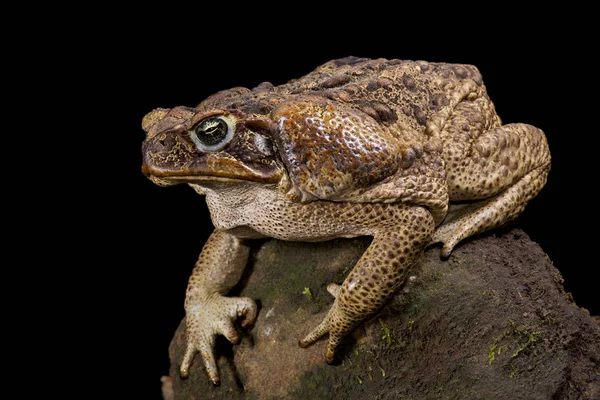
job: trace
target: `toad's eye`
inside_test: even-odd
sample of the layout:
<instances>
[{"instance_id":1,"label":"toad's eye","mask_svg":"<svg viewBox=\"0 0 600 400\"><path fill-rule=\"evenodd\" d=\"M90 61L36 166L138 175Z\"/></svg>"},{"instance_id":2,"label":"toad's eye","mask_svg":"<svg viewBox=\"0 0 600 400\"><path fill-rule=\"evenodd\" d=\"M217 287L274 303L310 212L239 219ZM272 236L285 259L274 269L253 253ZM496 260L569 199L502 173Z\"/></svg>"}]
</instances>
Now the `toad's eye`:
<instances>
[{"instance_id":1,"label":"toad's eye","mask_svg":"<svg viewBox=\"0 0 600 400\"><path fill-rule=\"evenodd\" d=\"M233 137L233 122L224 117L209 117L199 122L191 131L191 136L195 144L201 151L210 152L214 152L223 148Z\"/></svg>"}]
</instances>

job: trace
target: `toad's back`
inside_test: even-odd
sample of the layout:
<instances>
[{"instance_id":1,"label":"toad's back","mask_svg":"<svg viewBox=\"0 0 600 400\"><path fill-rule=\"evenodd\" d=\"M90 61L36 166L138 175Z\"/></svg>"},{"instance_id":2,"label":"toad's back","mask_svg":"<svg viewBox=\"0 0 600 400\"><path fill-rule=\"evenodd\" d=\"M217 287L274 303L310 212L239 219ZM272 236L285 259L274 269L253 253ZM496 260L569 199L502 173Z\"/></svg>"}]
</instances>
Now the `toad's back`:
<instances>
[{"instance_id":1,"label":"toad's back","mask_svg":"<svg viewBox=\"0 0 600 400\"><path fill-rule=\"evenodd\" d=\"M353 108L358 109L373 117L376 121L385 125L399 124L414 131L423 132L431 116L450 106L454 105L461 99L454 99L458 87L465 82L471 82L480 96L487 97L481 75L476 67L471 65L380 59L375 60L355 57L348 57L341 59L329 61L303 77L279 86L274 86L266 82L251 90L244 88L236 88L217 93L200 104L199 108L209 108L217 104L253 114L268 114L281 103L300 96L315 95L343 103Z\"/></svg>"}]
</instances>

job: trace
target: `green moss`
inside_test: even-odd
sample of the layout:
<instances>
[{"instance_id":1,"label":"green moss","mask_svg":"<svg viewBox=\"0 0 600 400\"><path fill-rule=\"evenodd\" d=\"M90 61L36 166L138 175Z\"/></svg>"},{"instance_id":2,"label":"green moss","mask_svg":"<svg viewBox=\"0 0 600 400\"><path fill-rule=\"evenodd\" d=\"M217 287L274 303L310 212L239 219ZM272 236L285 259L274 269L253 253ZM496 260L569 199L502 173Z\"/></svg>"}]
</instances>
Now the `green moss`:
<instances>
[{"instance_id":1,"label":"green moss","mask_svg":"<svg viewBox=\"0 0 600 400\"><path fill-rule=\"evenodd\" d=\"M436 294L445 284L446 286L446 273L438 271L436 271L433 275L431 280L427 287L426 292L427 290L428 295L432 296Z\"/></svg>"},{"instance_id":2,"label":"green moss","mask_svg":"<svg viewBox=\"0 0 600 400\"><path fill-rule=\"evenodd\" d=\"M310 288L306 287L305 287L303 291L301 292L308 300L312 305L313 306L313 310L312 311L317 313L321 311L325 305L323 304L322 303L318 297L314 295Z\"/></svg>"},{"instance_id":3,"label":"green moss","mask_svg":"<svg viewBox=\"0 0 600 400\"><path fill-rule=\"evenodd\" d=\"M496 343L492 344L489 350L488 355L489 364L493 364L492 363L495 359Z\"/></svg>"},{"instance_id":4,"label":"green moss","mask_svg":"<svg viewBox=\"0 0 600 400\"><path fill-rule=\"evenodd\" d=\"M393 339L394 334L393 333L391 329L385 324L381 318L379 320L381 327L381 328L384 333L385 334L381 337L387 342L388 346L391 346Z\"/></svg>"},{"instance_id":5,"label":"green moss","mask_svg":"<svg viewBox=\"0 0 600 400\"><path fill-rule=\"evenodd\" d=\"M504 350L508 348L508 344L499 345L500 342L512 336L517 336L518 343L519 343L517 348L512 355L511 358L515 358L525 350L531 347L534 347L537 340L537 336L541 334L542 331L530 332L522 328L517 327L513 320L509 319L507 329L505 329L501 336L494 338L493 342L490 346L487 357L490 365L496 360L497 356L501 355Z\"/></svg>"},{"instance_id":6,"label":"green moss","mask_svg":"<svg viewBox=\"0 0 600 400\"><path fill-rule=\"evenodd\" d=\"M530 332L522 328L517 327L513 321L509 319L509 323L512 327L514 333L526 339L525 343L522 343L512 356L513 359L518 356L521 352L529 347L534 347L534 344L537 340L536 336L541 334L541 331L534 332Z\"/></svg>"},{"instance_id":7,"label":"green moss","mask_svg":"<svg viewBox=\"0 0 600 400\"><path fill-rule=\"evenodd\" d=\"M302 293L304 295L309 299L309 301L313 302L315 301L314 297L312 293L308 287L305 287Z\"/></svg>"},{"instance_id":8,"label":"green moss","mask_svg":"<svg viewBox=\"0 0 600 400\"><path fill-rule=\"evenodd\" d=\"M495 341L490 348L488 355L489 364L492 364L496 357L496 355L500 355L502 352L506 347L506 345L504 345L497 347L496 342L497 341Z\"/></svg>"},{"instance_id":9,"label":"green moss","mask_svg":"<svg viewBox=\"0 0 600 400\"><path fill-rule=\"evenodd\" d=\"M534 344L537 340L536 336L541 334L542 332L540 331L531 333L525 330L521 330L517 329L515 331L519 333L524 336L527 340L525 343L521 344L521 345L512 356L512 358L514 358L518 356L521 352L529 347L534 347Z\"/></svg>"},{"instance_id":10,"label":"green moss","mask_svg":"<svg viewBox=\"0 0 600 400\"><path fill-rule=\"evenodd\" d=\"M468 260L470 259L458 256L457 256L453 254L449 260L451 264L457 265L461 265L466 263L470 261Z\"/></svg>"}]
</instances>

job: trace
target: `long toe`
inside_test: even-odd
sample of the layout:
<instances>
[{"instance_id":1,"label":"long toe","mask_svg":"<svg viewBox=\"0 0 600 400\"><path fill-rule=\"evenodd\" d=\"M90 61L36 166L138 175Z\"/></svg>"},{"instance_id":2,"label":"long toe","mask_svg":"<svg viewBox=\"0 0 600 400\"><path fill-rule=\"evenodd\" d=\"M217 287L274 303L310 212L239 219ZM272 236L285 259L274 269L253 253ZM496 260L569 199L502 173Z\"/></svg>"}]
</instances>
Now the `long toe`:
<instances>
[{"instance_id":1,"label":"long toe","mask_svg":"<svg viewBox=\"0 0 600 400\"><path fill-rule=\"evenodd\" d=\"M322 337L329 332L328 316L321 323L306 336L303 339L299 341L299 346L303 348L307 347Z\"/></svg>"}]
</instances>

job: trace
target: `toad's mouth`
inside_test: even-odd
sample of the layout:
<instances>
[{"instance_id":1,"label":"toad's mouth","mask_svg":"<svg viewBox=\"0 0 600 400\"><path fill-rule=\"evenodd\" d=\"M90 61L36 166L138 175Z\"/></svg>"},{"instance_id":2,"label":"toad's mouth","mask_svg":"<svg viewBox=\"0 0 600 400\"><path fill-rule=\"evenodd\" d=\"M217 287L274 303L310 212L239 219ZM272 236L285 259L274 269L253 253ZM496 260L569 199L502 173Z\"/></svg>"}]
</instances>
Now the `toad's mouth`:
<instances>
[{"instance_id":1,"label":"toad's mouth","mask_svg":"<svg viewBox=\"0 0 600 400\"><path fill-rule=\"evenodd\" d=\"M211 181L220 182L240 182L277 183L281 180L283 173L282 169L273 165L267 166L252 167L236 162L232 162L229 160L210 160L213 162L176 169L162 168L144 160L142 167L142 173L148 177L151 181L161 186L170 186L182 183L195 183Z\"/></svg>"},{"instance_id":2,"label":"toad's mouth","mask_svg":"<svg viewBox=\"0 0 600 400\"><path fill-rule=\"evenodd\" d=\"M188 184L212 182L234 183L247 182L258 182L254 180L236 178L232 178L216 176L181 176L159 177L152 175L147 175L148 178L154 183L160 186L171 186L179 184ZM263 182L266 183L277 183L277 180L272 182Z\"/></svg>"}]
</instances>

